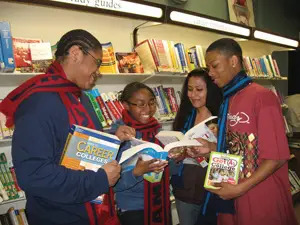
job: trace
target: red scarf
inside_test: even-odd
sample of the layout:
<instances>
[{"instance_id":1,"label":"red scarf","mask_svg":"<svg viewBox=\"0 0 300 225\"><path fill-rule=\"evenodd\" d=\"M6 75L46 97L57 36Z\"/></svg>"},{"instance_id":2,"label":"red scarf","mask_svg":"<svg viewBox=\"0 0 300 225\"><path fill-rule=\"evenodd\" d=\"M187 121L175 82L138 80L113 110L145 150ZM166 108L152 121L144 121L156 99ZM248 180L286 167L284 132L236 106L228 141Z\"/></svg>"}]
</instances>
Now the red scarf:
<instances>
[{"instance_id":1,"label":"red scarf","mask_svg":"<svg viewBox=\"0 0 300 225\"><path fill-rule=\"evenodd\" d=\"M153 183L144 180L144 225L168 225L172 224L171 217L170 204L169 181L169 169L167 166L164 170L163 176L161 182ZM143 124L133 119L127 110L122 110L122 117L123 121L126 125L134 128L138 131L142 133L142 139L153 143L162 144L154 137L158 132L160 127L161 127L157 120L152 116L147 124Z\"/></svg>"},{"instance_id":2,"label":"red scarf","mask_svg":"<svg viewBox=\"0 0 300 225\"><path fill-rule=\"evenodd\" d=\"M74 124L80 125L94 129L96 129L88 113L84 107L80 102L78 98L81 93L81 89L73 83L68 80L64 71L61 65L56 61L49 67L47 74L38 75L28 80L22 84L17 88L10 93L0 104L0 112L6 115L7 119L6 126L11 128L14 124L14 115L19 105L26 99L33 94L39 92L54 92L58 93L62 100L66 108L68 113L69 121L70 126ZM94 205L90 203L85 203L86 208L90 221L90 225L98 225L97 221L94 215L93 209Z\"/></svg>"}]
</instances>

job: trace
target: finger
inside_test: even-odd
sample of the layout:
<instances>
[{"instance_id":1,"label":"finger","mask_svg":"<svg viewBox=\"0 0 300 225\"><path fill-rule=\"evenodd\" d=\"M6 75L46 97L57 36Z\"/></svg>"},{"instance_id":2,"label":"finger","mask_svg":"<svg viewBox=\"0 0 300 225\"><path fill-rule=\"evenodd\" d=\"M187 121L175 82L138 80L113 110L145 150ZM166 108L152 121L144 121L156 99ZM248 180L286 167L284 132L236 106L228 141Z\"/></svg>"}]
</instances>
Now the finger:
<instances>
[{"instance_id":1,"label":"finger","mask_svg":"<svg viewBox=\"0 0 300 225\"><path fill-rule=\"evenodd\" d=\"M219 189L205 188L206 190L210 192L218 195L219 191Z\"/></svg>"},{"instance_id":2,"label":"finger","mask_svg":"<svg viewBox=\"0 0 300 225\"><path fill-rule=\"evenodd\" d=\"M223 186L222 183L213 183L213 186L216 187L221 188Z\"/></svg>"}]
</instances>

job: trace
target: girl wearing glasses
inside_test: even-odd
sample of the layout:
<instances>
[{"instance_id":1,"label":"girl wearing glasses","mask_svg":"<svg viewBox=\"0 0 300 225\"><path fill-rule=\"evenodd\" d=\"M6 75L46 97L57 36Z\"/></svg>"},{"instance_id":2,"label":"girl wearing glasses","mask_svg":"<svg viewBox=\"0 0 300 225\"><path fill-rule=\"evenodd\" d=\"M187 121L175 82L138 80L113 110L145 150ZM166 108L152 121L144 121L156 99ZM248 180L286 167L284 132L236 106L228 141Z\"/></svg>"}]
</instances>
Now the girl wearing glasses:
<instances>
[{"instance_id":1,"label":"girl wearing glasses","mask_svg":"<svg viewBox=\"0 0 300 225\"><path fill-rule=\"evenodd\" d=\"M151 208L150 197L154 189L158 190L158 199L163 200L160 195L162 190L166 187L167 199L169 199L169 189L168 176L164 176L167 184L164 186L159 183L155 185L143 180L143 174L150 172L161 172L167 164L167 162L162 162L156 159L145 161L139 158L134 169L130 171L122 173L120 179L117 183L114 189L116 194L116 199L120 220L122 225L138 225L151 224L152 217L147 213L152 210ZM153 116L156 111L156 101L155 96L151 88L139 82L134 82L127 85L121 93L120 100L123 104L125 109L122 113L122 120L117 121L115 125L113 126L126 125L133 128L136 133L136 138L155 143L160 144L155 136L159 131L161 126ZM122 152L131 147L131 141L125 141L120 148L118 157L120 158ZM160 210L164 210L166 211L158 214L158 217L166 215L165 213L170 207L166 207L162 208L159 202L158 204ZM168 222L165 222L167 218L157 218L162 221L161 225L168 225ZM150 205L145 204L145 203L149 203ZM144 204L147 208L144 207Z\"/></svg>"},{"instance_id":2,"label":"girl wearing glasses","mask_svg":"<svg viewBox=\"0 0 300 225\"><path fill-rule=\"evenodd\" d=\"M211 80L206 70L202 69L195 69L189 73L183 85L182 89L181 104L178 111L173 125L173 129L184 133L194 126L211 116L217 116L222 99L221 91ZM180 225L193 225L197 222L198 215L202 215L200 212L205 190L203 186L206 172L206 168L203 168L194 158L187 158L177 164L172 159L170 162L170 171L172 175L171 182L173 188L173 192L176 200L176 204ZM204 222L200 224L216 224L216 217L213 213L209 216L209 210L206 215L198 220Z\"/></svg>"}]
</instances>

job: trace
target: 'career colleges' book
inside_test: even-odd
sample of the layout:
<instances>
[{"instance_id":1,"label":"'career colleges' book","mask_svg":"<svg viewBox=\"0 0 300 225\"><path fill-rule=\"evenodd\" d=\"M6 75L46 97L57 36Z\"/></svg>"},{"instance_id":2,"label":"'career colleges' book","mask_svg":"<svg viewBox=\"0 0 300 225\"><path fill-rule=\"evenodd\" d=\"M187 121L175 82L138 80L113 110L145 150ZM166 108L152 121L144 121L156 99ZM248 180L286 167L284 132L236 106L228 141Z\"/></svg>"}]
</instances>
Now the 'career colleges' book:
<instances>
[{"instance_id":1,"label":"'career colleges' book","mask_svg":"<svg viewBox=\"0 0 300 225\"><path fill-rule=\"evenodd\" d=\"M109 134L88 128L77 125L73 125L66 141L60 164L70 169L77 170L92 170L96 172L104 165L109 162L116 159L120 144L120 141L117 136ZM102 199L100 195L97 199L93 200L93 202L100 204L102 203Z\"/></svg>"}]
</instances>

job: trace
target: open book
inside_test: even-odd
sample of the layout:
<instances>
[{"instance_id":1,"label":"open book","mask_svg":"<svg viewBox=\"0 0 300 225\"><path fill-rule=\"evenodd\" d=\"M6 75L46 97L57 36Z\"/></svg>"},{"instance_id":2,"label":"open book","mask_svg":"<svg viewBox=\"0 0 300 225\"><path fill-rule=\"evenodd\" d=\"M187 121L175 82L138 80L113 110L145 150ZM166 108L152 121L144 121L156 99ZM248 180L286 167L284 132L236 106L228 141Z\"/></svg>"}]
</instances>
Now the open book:
<instances>
[{"instance_id":1,"label":"open book","mask_svg":"<svg viewBox=\"0 0 300 225\"><path fill-rule=\"evenodd\" d=\"M202 145L199 142L194 139L197 138L202 138L207 140L211 142L215 142L216 144L217 140L213 130L218 128L217 127L217 118L216 116L212 116L207 119L196 125L189 130L184 134L182 132L178 131L160 131L156 136L156 137L161 143L165 145L165 150L169 152L169 156L173 156L178 154L182 154L185 152L183 148L177 148L177 147L200 146Z\"/></svg>"},{"instance_id":2,"label":"open book","mask_svg":"<svg viewBox=\"0 0 300 225\"><path fill-rule=\"evenodd\" d=\"M201 146L201 143L193 138L200 138L200 137L212 142L216 142L217 140L214 134L208 126L209 122L215 122L217 117L213 116L191 128L185 135L183 133L176 131L162 131L157 134L156 138L162 142L166 146L164 148L157 144L136 139L134 139L130 142L132 147L124 151L121 156L119 163L121 164L122 168L122 172L128 171L134 168L139 157L142 157L143 160L149 160L154 158L164 160L166 160L168 155L180 154L184 154L184 147L190 146ZM158 174L154 173L149 173L144 175L145 179L151 182L157 182L161 180L162 173Z\"/></svg>"}]
</instances>

